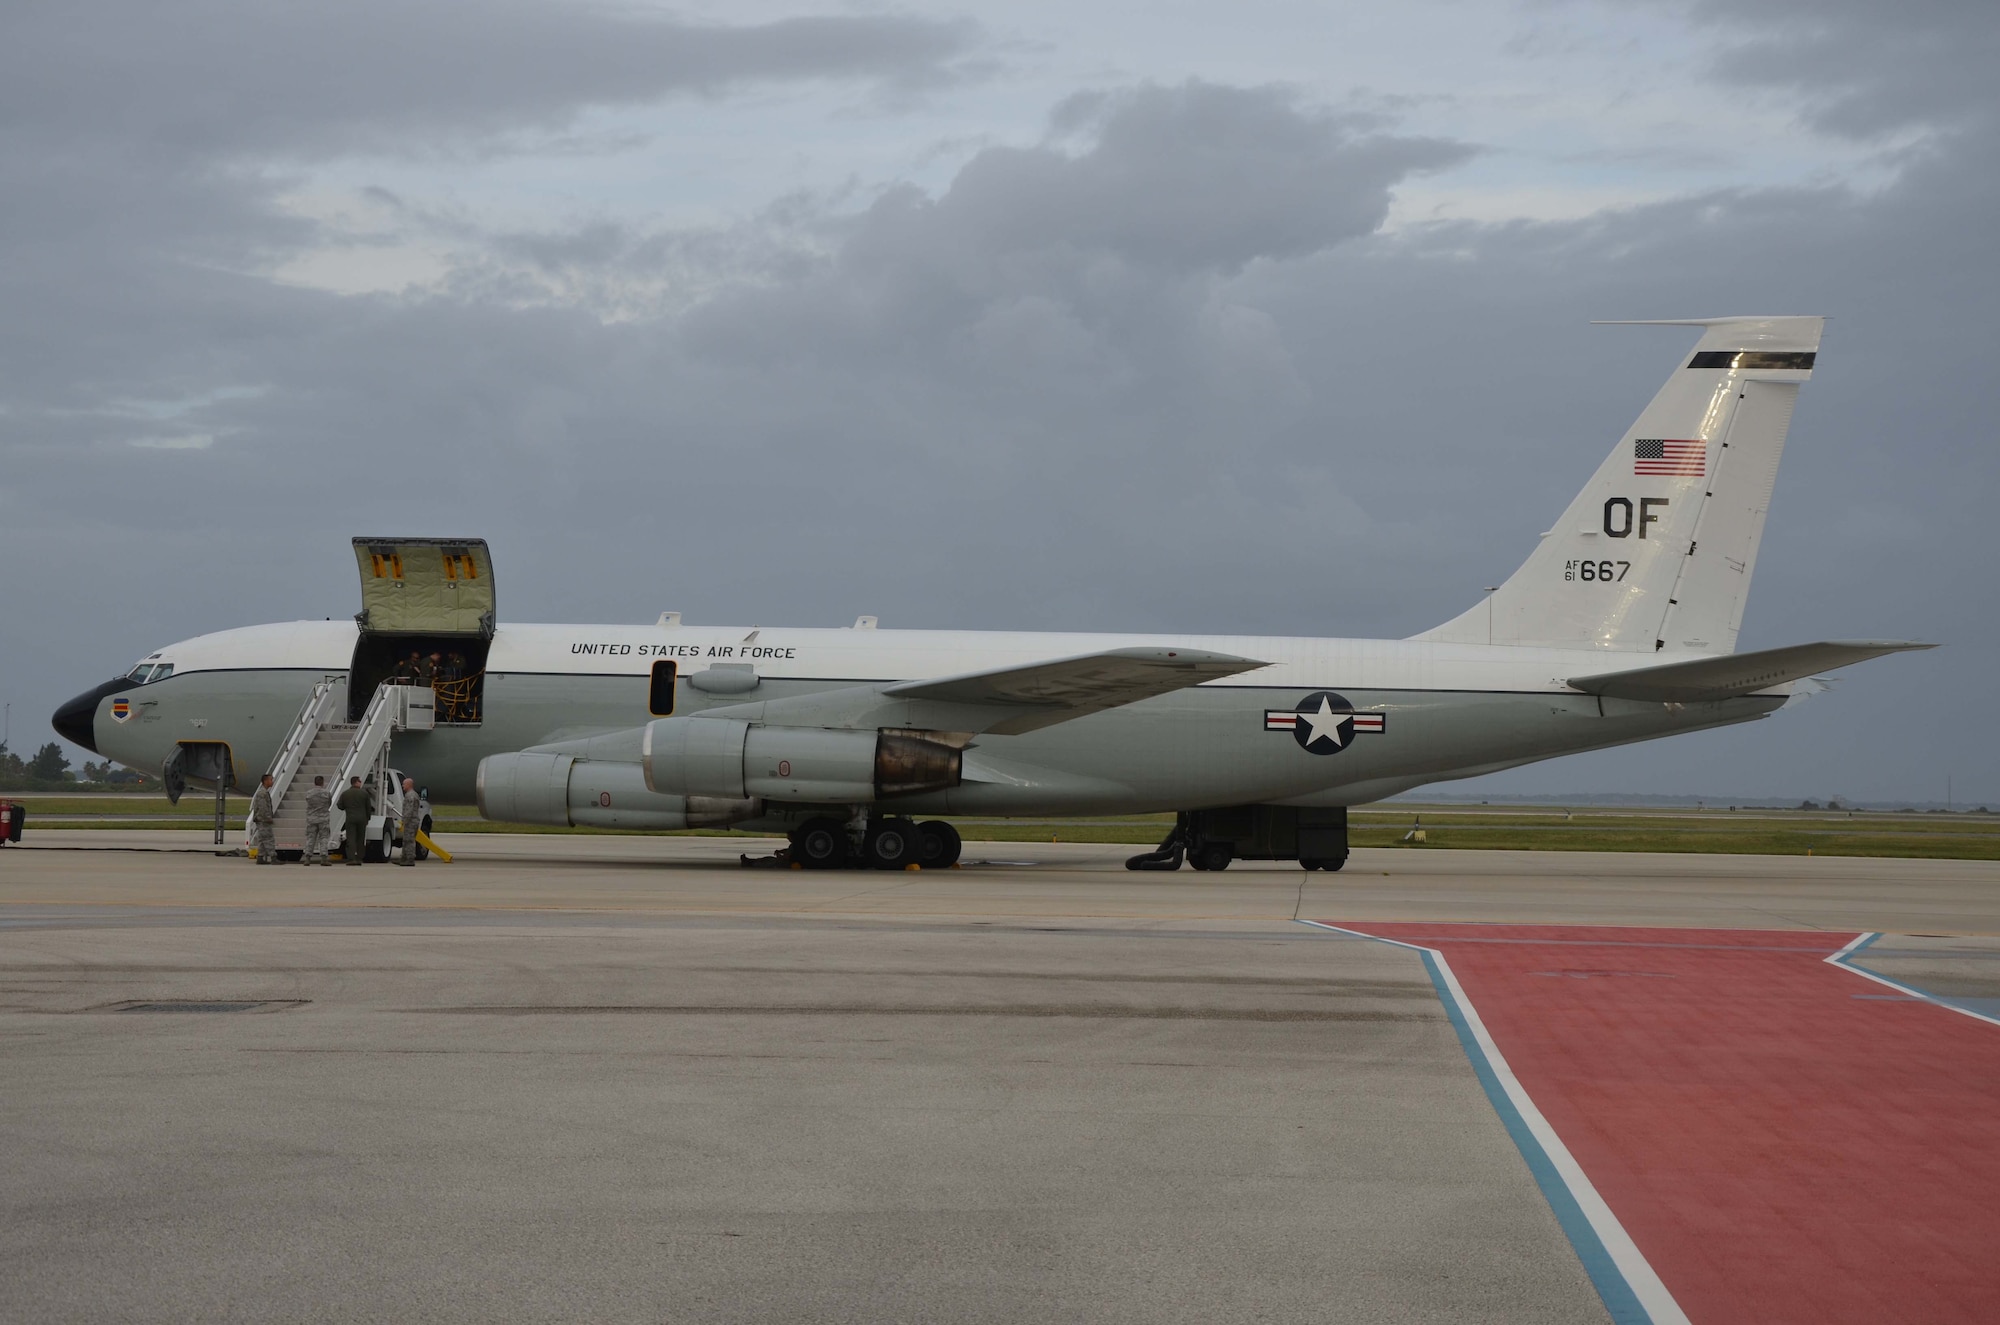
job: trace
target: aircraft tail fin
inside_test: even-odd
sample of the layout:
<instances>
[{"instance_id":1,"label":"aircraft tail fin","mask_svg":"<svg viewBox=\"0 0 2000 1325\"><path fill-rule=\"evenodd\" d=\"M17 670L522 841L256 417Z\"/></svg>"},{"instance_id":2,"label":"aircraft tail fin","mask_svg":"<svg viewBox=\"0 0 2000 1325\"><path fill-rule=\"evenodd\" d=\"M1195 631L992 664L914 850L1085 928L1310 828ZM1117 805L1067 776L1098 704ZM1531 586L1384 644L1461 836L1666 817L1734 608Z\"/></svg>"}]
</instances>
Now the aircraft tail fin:
<instances>
[{"instance_id":1,"label":"aircraft tail fin","mask_svg":"<svg viewBox=\"0 0 2000 1325\"><path fill-rule=\"evenodd\" d=\"M1701 338L1523 565L1484 602L1414 639L1645 652L1733 653L1777 470L1800 384L1810 379L1825 319L1817 317L1749 317L1673 321L1705 329Z\"/></svg>"}]
</instances>

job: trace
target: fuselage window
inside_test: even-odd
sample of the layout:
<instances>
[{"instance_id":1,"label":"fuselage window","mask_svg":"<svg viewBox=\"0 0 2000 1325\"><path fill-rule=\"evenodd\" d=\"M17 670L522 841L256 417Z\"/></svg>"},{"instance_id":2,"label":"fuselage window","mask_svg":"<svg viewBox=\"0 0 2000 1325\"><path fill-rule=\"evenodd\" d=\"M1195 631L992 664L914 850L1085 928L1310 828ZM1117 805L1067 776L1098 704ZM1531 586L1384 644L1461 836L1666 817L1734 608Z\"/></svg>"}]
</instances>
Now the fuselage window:
<instances>
[{"instance_id":1,"label":"fuselage window","mask_svg":"<svg viewBox=\"0 0 2000 1325\"><path fill-rule=\"evenodd\" d=\"M671 715L674 708L677 663L672 660L664 660L653 663L649 691L649 710L653 716L658 717Z\"/></svg>"}]
</instances>

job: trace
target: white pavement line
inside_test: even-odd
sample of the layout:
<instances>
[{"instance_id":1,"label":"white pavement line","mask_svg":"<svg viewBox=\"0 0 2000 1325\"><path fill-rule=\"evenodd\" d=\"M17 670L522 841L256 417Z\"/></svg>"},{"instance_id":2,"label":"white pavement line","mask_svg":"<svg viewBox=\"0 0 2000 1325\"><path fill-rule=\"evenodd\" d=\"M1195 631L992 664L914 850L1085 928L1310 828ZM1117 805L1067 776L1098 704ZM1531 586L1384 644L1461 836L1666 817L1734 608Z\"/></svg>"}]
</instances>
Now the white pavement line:
<instances>
[{"instance_id":1,"label":"white pavement line","mask_svg":"<svg viewBox=\"0 0 2000 1325\"><path fill-rule=\"evenodd\" d=\"M1303 921L1309 925L1403 947L1429 955L1485 1059L1488 1068L1514 1110L1544 1154L1642 1309L1655 1325L1689 1325L1687 1317L1512 1070L1441 951L1316 921Z\"/></svg>"},{"instance_id":2,"label":"white pavement line","mask_svg":"<svg viewBox=\"0 0 2000 1325\"><path fill-rule=\"evenodd\" d=\"M1870 971L1852 963L1848 958L1860 952L1882 936L1881 932L1864 932L1839 950L1825 958L1826 962L1880 984L1910 995L1919 1000L1988 1024L2000 1026L2000 1018L1976 1011L1922 989Z\"/></svg>"}]
</instances>

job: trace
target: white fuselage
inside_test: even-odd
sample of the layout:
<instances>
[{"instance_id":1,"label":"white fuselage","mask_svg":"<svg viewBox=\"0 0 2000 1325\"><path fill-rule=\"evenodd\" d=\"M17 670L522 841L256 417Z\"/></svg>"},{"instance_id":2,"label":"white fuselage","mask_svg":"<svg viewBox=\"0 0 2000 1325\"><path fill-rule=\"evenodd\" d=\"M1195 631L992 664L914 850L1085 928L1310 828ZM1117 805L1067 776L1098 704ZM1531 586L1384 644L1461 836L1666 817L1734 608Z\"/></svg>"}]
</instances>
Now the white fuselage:
<instances>
[{"instance_id":1,"label":"white fuselage","mask_svg":"<svg viewBox=\"0 0 2000 1325\"><path fill-rule=\"evenodd\" d=\"M1014 736L982 735L975 742L982 778L911 802L912 811L1039 814L1133 812L1258 803L1341 806L1551 756L1761 717L1784 702L1786 690L1712 703L1677 705L1603 699L1572 689L1568 678L1671 660L1671 656L1443 642L1251 636L1134 635L750 627L508 624L495 631L485 663L480 721L398 736L395 760L442 800L469 801L474 769L488 755L639 726L662 714L647 702L654 667L670 661L677 670L672 711L677 714L883 682L948 676L1122 648L1178 646L1260 660L1262 668ZM96 749L130 766L157 769L181 740L226 741L241 784L266 766L315 682L347 674L358 637L352 621L306 621L237 629L182 641L147 659L174 669L163 680L106 691L95 715ZM1370 718L1339 750L1313 753L1268 720L1327 690ZM758 688L751 694L706 694L688 678L717 665L754 668Z\"/></svg>"}]
</instances>

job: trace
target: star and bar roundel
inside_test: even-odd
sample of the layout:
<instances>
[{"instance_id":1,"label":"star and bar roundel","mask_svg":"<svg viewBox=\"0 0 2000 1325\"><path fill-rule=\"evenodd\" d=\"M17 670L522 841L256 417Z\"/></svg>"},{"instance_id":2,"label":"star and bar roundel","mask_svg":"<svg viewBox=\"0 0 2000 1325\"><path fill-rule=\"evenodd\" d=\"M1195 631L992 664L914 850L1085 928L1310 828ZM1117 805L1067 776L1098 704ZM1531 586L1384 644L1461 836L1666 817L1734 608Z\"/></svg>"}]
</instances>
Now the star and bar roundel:
<instances>
[{"instance_id":1,"label":"star and bar roundel","mask_svg":"<svg viewBox=\"0 0 2000 1325\"><path fill-rule=\"evenodd\" d=\"M1304 751L1317 755L1330 755L1346 749L1356 734L1385 732L1387 715L1379 713L1357 713L1346 698L1335 692L1317 691L1305 696L1292 710L1265 710L1264 723L1266 731L1289 731Z\"/></svg>"}]
</instances>

